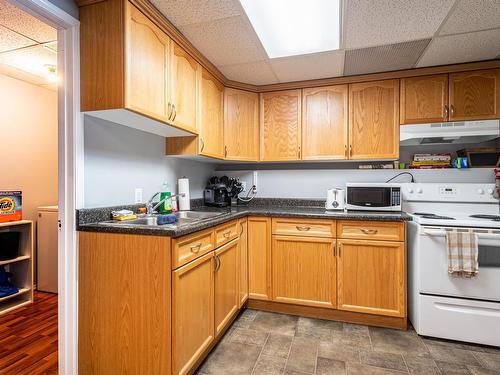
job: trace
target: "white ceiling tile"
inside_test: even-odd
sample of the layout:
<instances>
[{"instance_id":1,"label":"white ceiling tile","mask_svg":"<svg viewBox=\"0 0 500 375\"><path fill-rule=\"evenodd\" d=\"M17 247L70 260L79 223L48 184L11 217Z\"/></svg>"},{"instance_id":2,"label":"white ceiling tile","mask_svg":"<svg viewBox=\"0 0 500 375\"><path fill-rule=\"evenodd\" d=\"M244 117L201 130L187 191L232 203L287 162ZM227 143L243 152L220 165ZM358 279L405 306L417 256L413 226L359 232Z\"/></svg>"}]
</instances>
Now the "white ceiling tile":
<instances>
[{"instance_id":1,"label":"white ceiling tile","mask_svg":"<svg viewBox=\"0 0 500 375\"><path fill-rule=\"evenodd\" d=\"M36 45L36 46L25 48L10 52L0 54L0 63L2 65L20 70L26 73L43 79L47 84L48 82L49 71L47 65L57 66L57 54L41 45Z\"/></svg>"},{"instance_id":2,"label":"white ceiling tile","mask_svg":"<svg viewBox=\"0 0 500 375\"><path fill-rule=\"evenodd\" d=\"M268 60L251 63L241 64L220 67L221 72L229 79L234 81L257 85L261 85L278 83L278 80L270 65Z\"/></svg>"},{"instance_id":3,"label":"white ceiling tile","mask_svg":"<svg viewBox=\"0 0 500 375\"><path fill-rule=\"evenodd\" d=\"M28 46L35 44L33 41L23 36L0 25L0 53Z\"/></svg>"},{"instance_id":4,"label":"white ceiling tile","mask_svg":"<svg viewBox=\"0 0 500 375\"><path fill-rule=\"evenodd\" d=\"M457 5L447 20L446 20L439 33L441 35L460 33L483 30L495 28L500 28L500 0L460 0Z\"/></svg>"},{"instance_id":5,"label":"white ceiling tile","mask_svg":"<svg viewBox=\"0 0 500 375\"><path fill-rule=\"evenodd\" d=\"M344 75L354 75L397 70L405 69L409 69L413 67L424 50L431 40L429 39L420 40L400 43L376 47L372 47L346 51L344 70Z\"/></svg>"},{"instance_id":6,"label":"white ceiling tile","mask_svg":"<svg viewBox=\"0 0 500 375\"><path fill-rule=\"evenodd\" d=\"M316 79L340 76L343 74L344 60L344 51L339 50L333 51L273 59L270 60L272 68L280 82L285 82Z\"/></svg>"},{"instance_id":7,"label":"white ceiling tile","mask_svg":"<svg viewBox=\"0 0 500 375\"><path fill-rule=\"evenodd\" d=\"M0 0L0 24L29 38L40 43L57 40L57 30L31 15L12 5L5 0Z\"/></svg>"},{"instance_id":8,"label":"white ceiling tile","mask_svg":"<svg viewBox=\"0 0 500 375\"><path fill-rule=\"evenodd\" d=\"M345 48L360 48L397 43L405 41L429 38L433 36L456 0L400 0L396 1L390 0L345 0L344 34Z\"/></svg>"},{"instance_id":9,"label":"white ceiling tile","mask_svg":"<svg viewBox=\"0 0 500 375\"><path fill-rule=\"evenodd\" d=\"M217 66L221 66L253 62L266 59L267 55L246 17L239 16L219 20L212 22L185 26L180 28L181 31L195 47L213 63Z\"/></svg>"},{"instance_id":10,"label":"white ceiling tile","mask_svg":"<svg viewBox=\"0 0 500 375\"><path fill-rule=\"evenodd\" d=\"M494 59L500 52L500 29L463 34L440 37L434 38L425 52L417 64L418 67L440 65Z\"/></svg>"},{"instance_id":11,"label":"white ceiling tile","mask_svg":"<svg viewBox=\"0 0 500 375\"><path fill-rule=\"evenodd\" d=\"M152 0L153 5L165 15L174 25L178 27L191 24L204 23L219 19L241 15L243 11L238 0Z\"/></svg>"}]
</instances>

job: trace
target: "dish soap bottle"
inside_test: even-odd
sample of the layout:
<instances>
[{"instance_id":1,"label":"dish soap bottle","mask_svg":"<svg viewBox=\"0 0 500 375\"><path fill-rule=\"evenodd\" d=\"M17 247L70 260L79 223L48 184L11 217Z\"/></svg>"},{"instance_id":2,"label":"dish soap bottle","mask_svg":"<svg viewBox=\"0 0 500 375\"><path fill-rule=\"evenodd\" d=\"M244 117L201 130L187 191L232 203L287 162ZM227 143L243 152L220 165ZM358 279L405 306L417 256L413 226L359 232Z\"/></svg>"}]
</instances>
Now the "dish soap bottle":
<instances>
[{"instance_id":1,"label":"dish soap bottle","mask_svg":"<svg viewBox=\"0 0 500 375\"><path fill-rule=\"evenodd\" d=\"M172 201L171 199L167 199L160 205L159 209L159 213L164 214L168 214L172 213ZM161 189L160 197L160 201L166 198L171 196L171 193L168 182L164 182Z\"/></svg>"}]
</instances>

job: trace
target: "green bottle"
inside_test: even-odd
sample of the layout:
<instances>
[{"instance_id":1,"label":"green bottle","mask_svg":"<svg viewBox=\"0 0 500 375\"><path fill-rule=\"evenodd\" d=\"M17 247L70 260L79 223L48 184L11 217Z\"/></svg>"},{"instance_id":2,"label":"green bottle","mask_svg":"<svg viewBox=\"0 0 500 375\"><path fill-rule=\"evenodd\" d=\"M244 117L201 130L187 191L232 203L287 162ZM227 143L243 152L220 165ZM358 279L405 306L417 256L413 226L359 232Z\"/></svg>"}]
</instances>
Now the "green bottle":
<instances>
[{"instance_id":1,"label":"green bottle","mask_svg":"<svg viewBox=\"0 0 500 375\"><path fill-rule=\"evenodd\" d=\"M160 214L168 214L172 213L172 203L171 199L167 199L160 205L159 210L158 210ZM168 182L164 182L160 193L160 201L172 195L169 186Z\"/></svg>"}]
</instances>

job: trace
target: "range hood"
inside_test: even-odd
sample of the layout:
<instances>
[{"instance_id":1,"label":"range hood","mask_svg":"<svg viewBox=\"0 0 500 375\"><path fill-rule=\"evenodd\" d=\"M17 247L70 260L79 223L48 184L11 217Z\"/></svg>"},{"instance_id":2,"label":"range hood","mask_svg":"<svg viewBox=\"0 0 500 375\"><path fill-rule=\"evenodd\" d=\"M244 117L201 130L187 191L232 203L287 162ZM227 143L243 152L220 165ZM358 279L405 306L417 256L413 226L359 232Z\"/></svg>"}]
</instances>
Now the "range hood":
<instances>
[{"instance_id":1,"label":"range hood","mask_svg":"<svg viewBox=\"0 0 500 375\"><path fill-rule=\"evenodd\" d=\"M491 140L500 137L500 120L487 120L483 121L450 122L406 125L400 125L400 146L432 145L435 144L456 144L479 143Z\"/></svg>"}]
</instances>

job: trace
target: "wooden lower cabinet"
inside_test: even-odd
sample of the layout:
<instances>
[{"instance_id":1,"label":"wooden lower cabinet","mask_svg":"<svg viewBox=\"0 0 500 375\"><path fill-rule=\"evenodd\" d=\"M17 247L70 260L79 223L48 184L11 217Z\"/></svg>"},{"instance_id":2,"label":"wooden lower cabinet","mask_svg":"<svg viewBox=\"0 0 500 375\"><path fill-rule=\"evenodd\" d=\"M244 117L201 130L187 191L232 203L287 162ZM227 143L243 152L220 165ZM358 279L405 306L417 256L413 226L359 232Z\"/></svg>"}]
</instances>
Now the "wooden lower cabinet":
<instances>
[{"instance_id":1,"label":"wooden lower cabinet","mask_svg":"<svg viewBox=\"0 0 500 375\"><path fill-rule=\"evenodd\" d=\"M272 295L274 301L304 305L332 308L336 308L336 240L331 238L322 238L273 235L272 244Z\"/></svg>"},{"instance_id":2,"label":"wooden lower cabinet","mask_svg":"<svg viewBox=\"0 0 500 375\"><path fill-rule=\"evenodd\" d=\"M247 244L248 237L247 233L248 225L247 219L241 219L239 223L241 231L240 233L239 248L239 307L242 307L244 303L248 300L248 242Z\"/></svg>"},{"instance_id":3,"label":"wooden lower cabinet","mask_svg":"<svg viewBox=\"0 0 500 375\"><path fill-rule=\"evenodd\" d=\"M264 300L271 300L271 218L267 217L248 217L248 266L249 298Z\"/></svg>"},{"instance_id":4,"label":"wooden lower cabinet","mask_svg":"<svg viewBox=\"0 0 500 375\"><path fill-rule=\"evenodd\" d=\"M215 312L214 316L215 322L215 333L218 334L224 329L238 309L239 294L238 281L239 277L238 272L238 247L239 245L238 240L233 240L215 251L215 271L214 275L215 283L215 290L214 294L215 304Z\"/></svg>"},{"instance_id":5,"label":"wooden lower cabinet","mask_svg":"<svg viewBox=\"0 0 500 375\"><path fill-rule=\"evenodd\" d=\"M203 256L172 272L172 352L173 374L187 374L208 348L214 339L215 335L214 322L214 251Z\"/></svg>"},{"instance_id":6,"label":"wooden lower cabinet","mask_svg":"<svg viewBox=\"0 0 500 375\"><path fill-rule=\"evenodd\" d=\"M338 280L337 288L338 298L338 309L355 312L400 317L406 316L406 267L405 246L404 242L355 240L339 239L337 264Z\"/></svg>"}]
</instances>

